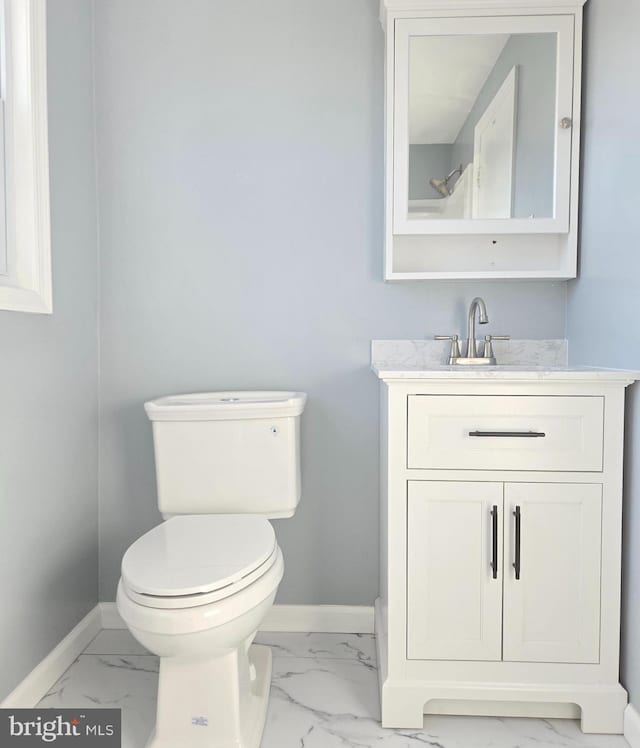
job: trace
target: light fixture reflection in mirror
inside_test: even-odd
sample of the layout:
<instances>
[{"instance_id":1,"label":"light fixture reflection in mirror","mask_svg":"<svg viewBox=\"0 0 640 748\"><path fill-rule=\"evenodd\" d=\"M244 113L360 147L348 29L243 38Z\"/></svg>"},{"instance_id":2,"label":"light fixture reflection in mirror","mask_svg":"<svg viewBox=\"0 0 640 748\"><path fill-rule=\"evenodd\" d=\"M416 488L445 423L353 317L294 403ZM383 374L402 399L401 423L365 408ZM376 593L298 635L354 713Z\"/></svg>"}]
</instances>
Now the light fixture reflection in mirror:
<instances>
[{"instance_id":1,"label":"light fixture reflection in mirror","mask_svg":"<svg viewBox=\"0 0 640 748\"><path fill-rule=\"evenodd\" d=\"M462 163L459 167L453 170L444 178L432 178L429 182L432 187L444 198L451 196L453 190L449 185L454 176L458 175L461 176L464 169Z\"/></svg>"}]
</instances>

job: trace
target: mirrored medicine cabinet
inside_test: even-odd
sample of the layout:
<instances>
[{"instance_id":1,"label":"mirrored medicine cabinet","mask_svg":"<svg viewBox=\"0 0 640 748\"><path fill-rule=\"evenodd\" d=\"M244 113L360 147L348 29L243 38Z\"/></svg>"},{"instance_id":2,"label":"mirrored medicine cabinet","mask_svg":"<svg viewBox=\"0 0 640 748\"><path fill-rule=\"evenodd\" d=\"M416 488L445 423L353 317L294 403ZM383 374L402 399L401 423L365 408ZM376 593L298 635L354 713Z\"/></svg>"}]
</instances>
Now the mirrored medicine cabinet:
<instances>
[{"instance_id":1,"label":"mirrored medicine cabinet","mask_svg":"<svg viewBox=\"0 0 640 748\"><path fill-rule=\"evenodd\" d=\"M582 0L381 0L381 19L386 32L386 223L385 279L390 280L430 278L570 278L576 276L580 122Z\"/></svg>"}]
</instances>

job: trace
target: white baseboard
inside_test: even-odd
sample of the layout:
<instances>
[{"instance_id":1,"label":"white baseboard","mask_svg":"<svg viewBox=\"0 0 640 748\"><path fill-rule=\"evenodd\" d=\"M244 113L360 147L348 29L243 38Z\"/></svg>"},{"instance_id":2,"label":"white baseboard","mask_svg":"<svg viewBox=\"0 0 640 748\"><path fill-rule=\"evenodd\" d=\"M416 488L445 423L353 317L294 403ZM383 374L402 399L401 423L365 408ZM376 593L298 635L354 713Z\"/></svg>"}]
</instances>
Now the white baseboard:
<instances>
[{"instance_id":1,"label":"white baseboard","mask_svg":"<svg viewBox=\"0 0 640 748\"><path fill-rule=\"evenodd\" d=\"M32 708L46 695L49 689L63 674L99 632L104 629L126 629L125 625L118 612L115 603L99 603L26 677L0 704L0 708ZM261 630L271 632L373 633L374 623L373 608L365 606L311 605L275 605L267 616Z\"/></svg>"},{"instance_id":2,"label":"white baseboard","mask_svg":"<svg viewBox=\"0 0 640 748\"><path fill-rule=\"evenodd\" d=\"M626 740L632 748L640 748L640 713L630 704L625 708L624 721L624 736Z\"/></svg>"},{"instance_id":3,"label":"white baseboard","mask_svg":"<svg viewBox=\"0 0 640 748\"><path fill-rule=\"evenodd\" d=\"M267 615L260 631L271 632L309 632L374 634L374 615L373 606L312 605L274 605Z\"/></svg>"},{"instance_id":4,"label":"white baseboard","mask_svg":"<svg viewBox=\"0 0 640 748\"><path fill-rule=\"evenodd\" d=\"M260 630L266 632L296 632L357 633L372 634L374 630L374 618L373 607L367 606L319 605L274 605L267 615ZM115 603L100 603L103 629L124 629L126 626L119 615Z\"/></svg>"},{"instance_id":5,"label":"white baseboard","mask_svg":"<svg viewBox=\"0 0 640 748\"><path fill-rule=\"evenodd\" d=\"M0 708L30 708L35 706L46 694L48 690L63 674L100 631L102 627L102 618L100 609L97 605L93 610L82 619L73 629L25 678L0 704Z\"/></svg>"}]
</instances>

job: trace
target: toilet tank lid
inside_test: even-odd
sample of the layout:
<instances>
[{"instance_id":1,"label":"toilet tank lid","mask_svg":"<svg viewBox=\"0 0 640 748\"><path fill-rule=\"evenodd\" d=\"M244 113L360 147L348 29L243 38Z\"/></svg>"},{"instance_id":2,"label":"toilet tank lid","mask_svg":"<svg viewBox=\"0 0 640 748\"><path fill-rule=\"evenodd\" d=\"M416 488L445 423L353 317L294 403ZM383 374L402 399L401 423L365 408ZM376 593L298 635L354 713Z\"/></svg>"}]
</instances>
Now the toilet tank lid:
<instances>
[{"instance_id":1,"label":"toilet tank lid","mask_svg":"<svg viewBox=\"0 0 640 748\"><path fill-rule=\"evenodd\" d=\"M145 403L145 408L148 418L152 421L195 421L273 418L299 416L304 409L307 397L305 393L288 391L221 391L178 395L164 397Z\"/></svg>"}]
</instances>

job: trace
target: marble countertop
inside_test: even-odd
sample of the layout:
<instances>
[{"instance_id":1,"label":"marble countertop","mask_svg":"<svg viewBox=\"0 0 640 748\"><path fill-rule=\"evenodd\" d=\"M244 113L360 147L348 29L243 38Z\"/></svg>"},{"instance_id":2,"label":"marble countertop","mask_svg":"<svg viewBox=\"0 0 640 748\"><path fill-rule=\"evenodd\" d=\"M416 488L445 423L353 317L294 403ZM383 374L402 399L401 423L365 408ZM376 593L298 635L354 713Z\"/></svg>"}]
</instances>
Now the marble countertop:
<instances>
[{"instance_id":1,"label":"marble countertop","mask_svg":"<svg viewBox=\"0 0 640 748\"><path fill-rule=\"evenodd\" d=\"M521 340L495 341L494 350L500 364L495 366L449 366L442 363L448 359L449 342L426 340L373 340L371 346L371 368L381 380L473 380L560 381L610 381L631 383L640 379L640 372L591 366L568 366L568 345L565 339L549 340Z\"/></svg>"},{"instance_id":2,"label":"marble countertop","mask_svg":"<svg viewBox=\"0 0 640 748\"><path fill-rule=\"evenodd\" d=\"M630 383L640 379L640 372L592 367L561 367L500 365L483 367L465 366L433 366L429 368L405 365L400 368L386 364L380 365L372 364L372 369L381 380L408 379L432 380L439 379L472 380L490 380L581 381L625 381Z\"/></svg>"}]
</instances>

